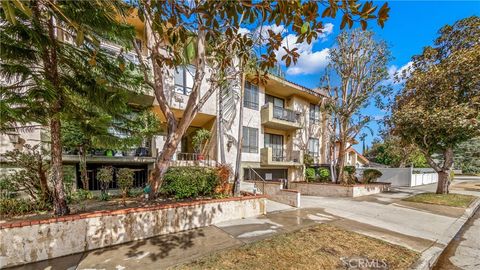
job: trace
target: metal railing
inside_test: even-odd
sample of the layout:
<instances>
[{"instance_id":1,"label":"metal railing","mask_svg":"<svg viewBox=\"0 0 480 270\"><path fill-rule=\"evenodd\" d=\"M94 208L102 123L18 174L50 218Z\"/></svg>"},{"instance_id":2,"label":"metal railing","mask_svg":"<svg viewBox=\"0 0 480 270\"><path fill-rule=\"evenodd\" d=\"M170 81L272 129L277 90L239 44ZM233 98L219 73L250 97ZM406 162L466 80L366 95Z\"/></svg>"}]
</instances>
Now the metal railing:
<instances>
[{"instance_id":1,"label":"metal railing","mask_svg":"<svg viewBox=\"0 0 480 270\"><path fill-rule=\"evenodd\" d=\"M170 165L173 166L198 166L211 167L216 166L217 162L214 160L212 160L208 154L206 155L199 153L193 153L177 152L174 159L170 161Z\"/></svg>"},{"instance_id":2,"label":"metal railing","mask_svg":"<svg viewBox=\"0 0 480 270\"><path fill-rule=\"evenodd\" d=\"M277 151L272 151L272 161L279 162L290 162L288 161L296 162L300 162L300 155L301 157L300 151L296 150L292 151L290 151L288 155L284 150L282 153L275 152Z\"/></svg>"},{"instance_id":3,"label":"metal railing","mask_svg":"<svg viewBox=\"0 0 480 270\"><path fill-rule=\"evenodd\" d=\"M267 181L250 166L248 166L249 171L250 173L253 172L262 182L262 190L261 188L262 195L265 191L265 181ZM254 182L254 186L255 188L253 193L256 195L256 191L258 188L257 184L258 183ZM254 179L249 179L249 180L253 180ZM251 178L251 174L250 177Z\"/></svg>"},{"instance_id":4,"label":"metal railing","mask_svg":"<svg viewBox=\"0 0 480 270\"><path fill-rule=\"evenodd\" d=\"M273 118L286 121L292 122L294 123L299 122L299 113L296 112L292 110L277 106L273 106Z\"/></svg>"}]
</instances>

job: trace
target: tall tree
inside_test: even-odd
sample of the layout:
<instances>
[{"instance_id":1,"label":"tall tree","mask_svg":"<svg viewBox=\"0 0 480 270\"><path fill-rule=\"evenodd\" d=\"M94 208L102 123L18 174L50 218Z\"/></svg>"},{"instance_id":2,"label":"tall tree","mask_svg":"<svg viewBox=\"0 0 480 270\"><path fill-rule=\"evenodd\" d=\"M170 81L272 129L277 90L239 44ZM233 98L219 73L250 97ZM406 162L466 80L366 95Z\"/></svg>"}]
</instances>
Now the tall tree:
<instances>
[{"instance_id":1,"label":"tall tree","mask_svg":"<svg viewBox=\"0 0 480 270\"><path fill-rule=\"evenodd\" d=\"M474 138L459 144L458 146L454 148L455 167L462 170L462 173L469 174L473 174L480 175L480 137Z\"/></svg>"},{"instance_id":2,"label":"tall tree","mask_svg":"<svg viewBox=\"0 0 480 270\"><path fill-rule=\"evenodd\" d=\"M118 89L125 89L130 81L125 79L124 74L125 67L123 58L114 59L100 49L100 42L106 39L114 41L122 45L122 40L131 40L134 33L132 27L118 23L115 16L125 13L126 7L122 1L61 1L39 0L26 1L14 0L10 1L2 1L0 31L0 40L1 76L7 81L1 87L2 105L2 130L14 128L19 124L34 122L47 125L50 131L51 143L50 155L51 159L50 179L53 184L54 211L56 215L64 215L70 212L66 202L63 181L61 129L61 114L75 112L77 107L71 96L75 93L88 99L97 106L108 108L111 99ZM72 37L76 44L65 41ZM89 80L88 88L82 83Z\"/></svg>"},{"instance_id":3,"label":"tall tree","mask_svg":"<svg viewBox=\"0 0 480 270\"><path fill-rule=\"evenodd\" d=\"M382 164L389 166L402 168L408 166L412 165L413 167L422 168L427 166L426 160L422 152L417 149L415 145L407 145L403 142L397 137L393 136L387 136L381 141L374 141L371 148L367 152L366 150L365 156L370 160L377 163Z\"/></svg>"},{"instance_id":4,"label":"tall tree","mask_svg":"<svg viewBox=\"0 0 480 270\"><path fill-rule=\"evenodd\" d=\"M449 193L450 173L454 160L454 148L463 142L480 134L480 17L474 16L457 21L452 25L447 25L441 28L433 46L426 47L421 55L414 56L411 74L404 74L406 79L404 87L396 98L391 120L393 132L403 140L417 146L424 154L430 166L439 174L439 178L436 192L440 194ZM434 159L433 155L441 153L440 161Z\"/></svg>"},{"instance_id":5,"label":"tall tree","mask_svg":"<svg viewBox=\"0 0 480 270\"><path fill-rule=\"evenodd\" d=\"M388 78L387 64L390 54L385 42L375 40L373 32L356 29L350 31L344 31L337 37L336 46L330 52L330 63L326 73L322 80L323 85L330 91L331 98L327 108L331 113L333 121L332 126L332 140L331 144L335 148L330 152L339 154L331 160L334 162L332 168L338 168L338 172L331 175L337 175L336 180L346 184L347 179L344 175L344 168L346 151L348 142L357 136L362 129L370 120L369 115L362 115L360 110L369 104L370 99L386 94L389 88L381 84L382 81ZM340 85L331 85L333 80L338 80Z\"/></svg>"},{"instance_id":6,"label":"tall tree","mask_svg":"<svg viewBox=\"0 0 480 270\"><path fill-rule=\"evenodd\" d=\"M375 19L382 26L388 15L389 8L386 4L375 14L377 7L368 2L360 4L356 1L338 3L334 1L325 2L309 1L219 1L215 0L197 1L165 1L139 0L134 3L138 8L140 18L145 22L146 28L148 53L153 73L151 78L147 71L148 64L144 65L145 82L153 89L160 108L167 121L167 138L157 162L154 180L152 184L152 196L157 191L162 182L162 178L184 133L205 102L215 91L217 87L211 87L201 96L200 90L207 80L205 74L209 67L215 70L225 70L236 65L234 60L243 58L251 53L252 36L239 33L240 28L248 29L251 24L255 22L283 25L297 35L297 42L311 42L324 29L318 14L334 18L339 10L344 12L342 24L352 26L355 19L360 19L363 26L367 24L366 18ZM186 64L195 64L194 83L184 112L180 119L176 118L166 97L169 91L164 81L167 71ZM295 63L298 57L297 49L282 48L281 44L284 33L275 33L270 30L264 44L264 48L258 56L258 65L262 71L274 67L276 60L276 51L280 48L286 53L283 59L287 65ZM211 54L219 56L222 61L211 63Z\"/></svg>"}]
</instances>

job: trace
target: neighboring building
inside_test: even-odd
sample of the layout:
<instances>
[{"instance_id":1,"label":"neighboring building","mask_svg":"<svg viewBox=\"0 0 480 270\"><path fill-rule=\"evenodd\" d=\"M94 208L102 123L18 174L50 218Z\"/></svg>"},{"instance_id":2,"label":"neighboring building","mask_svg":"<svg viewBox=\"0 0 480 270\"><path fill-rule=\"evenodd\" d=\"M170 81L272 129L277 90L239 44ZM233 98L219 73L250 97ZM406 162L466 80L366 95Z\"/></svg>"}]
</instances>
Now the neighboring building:
<instances>
[{"instance_id":1,"label":"neighboring building","mask_svg":"<svg viewBox=\"0 0 480 270\"><path fill-rule=\"evenodd\" d=\"M358 168L364 167L368 167L369 163L370 163L369 160L353 148L353 144L354 145L359 143L354 139L348 139L346 147L345 166L354 166ZM336 145L336 155L335 155L338 159L338 155L339 143L337 140Z\"/></svg>"},{"instance_id":2,"label":"neighboring building","mask_svg":"<svg viewBox=\"0 0 480 270\"><path fill-rule=\"evenodd\" d=\"M303 158L306 152L313 158L315 165L328 163L328 153L327 115L320 112L320 105L327 96L321 90L306 88L271 74L264 85L255 85L250 81L246 81L243 105L239 103L240 89L239 82L233 82L231 87L211 96L193 120L182 139L171 165L213 165L222 161L234 167L237 153L238 129L242 128L243 134L241 176L244 180L262 178L266 180L285 179L292 181L303 181L304 169ZM100 167L109 165L118 168L126 167L135 169L135 187L141 187L147 182L149 171L153 169L157 153L162 149L165 139L165 134L160 134L150 139L145 139L144 143L131 151L93 151L87 158L87 166L90 190L96 190L100 188L96 177L97 171ZM194 67L190 66L166 72L165 80L167 100L178 118L182 117L193 83ZM1 154L25 143L33 144L43 141L48 143L48 131L39 128L8 135L1 135ZM192 141L195 131L202 128L211 131L212 136L200 158L194 151ZM146 93L137 96L133 102L151 106L161 122L166 122L153 93ZM137 41L144 53L147 51L144 24L137 18L131 17L129 21L137 29ZM64 164L76 166L78 187L81 187L79 168L79 155L66 149L63 158ZM101 46L115 54L119 52L121 47L104 42ZM209 88L208 77L210 73L208 69L200 92L199 99ZM139 62L135 53L127 53L126 57L133 62ZM238 112L242 105L244 110L243 119L240 127ZM60 32L60 37L67 41L73 42L67 34ZM115 180L109 188L116 188Z\"/></svg>"}]
</instances>

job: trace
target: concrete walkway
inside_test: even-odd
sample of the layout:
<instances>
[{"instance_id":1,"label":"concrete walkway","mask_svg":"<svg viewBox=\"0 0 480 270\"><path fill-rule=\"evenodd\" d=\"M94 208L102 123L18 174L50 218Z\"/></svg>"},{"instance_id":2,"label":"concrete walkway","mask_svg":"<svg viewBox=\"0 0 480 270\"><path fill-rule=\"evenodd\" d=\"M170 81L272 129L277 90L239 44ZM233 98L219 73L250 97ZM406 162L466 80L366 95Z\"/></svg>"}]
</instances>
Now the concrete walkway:
<instances>
[{"instance_id":1,"label":"concrete walkway","mask_svg":"<svg viewBox=\"0 0 480 270\"><path fill-rule=\"evenodd\" d=\"M433 185L399 189L392 192L352 199L346 198L318 197L302 196L302 209L295 209L269 201L267 205L268 215L260 217L231 221L204 228L171 235L161 236L107 248L24 266L19 269L162 269L200 257L216 251L264 239L273 235L292 231L319 223L330 223L354 231L406 247L422 253L423 263L417 267L422 268L431 264L431 259L440 254L467 219L464 209L407 202L400 200L414 194L432 190ZM476 184L480 184L480 179L456 181L452 188L452 192L475 194L480 197L480 190L475 189ZM478 226L472 229L478 231Z\"/></svg>"},{"instance_id":2,"label":"concrete walkway","mask_svg":"<svg viewBox=\"0 0 480 270\"><path fill-rule=\"evenodd\" d=\"M475 214L465 225L460 232L459 232L441 255L437 263L433 269L436 270L462 269L467 270L475 270L480 269L480 209L477 209Z\"/></svg>"}]
</instances>

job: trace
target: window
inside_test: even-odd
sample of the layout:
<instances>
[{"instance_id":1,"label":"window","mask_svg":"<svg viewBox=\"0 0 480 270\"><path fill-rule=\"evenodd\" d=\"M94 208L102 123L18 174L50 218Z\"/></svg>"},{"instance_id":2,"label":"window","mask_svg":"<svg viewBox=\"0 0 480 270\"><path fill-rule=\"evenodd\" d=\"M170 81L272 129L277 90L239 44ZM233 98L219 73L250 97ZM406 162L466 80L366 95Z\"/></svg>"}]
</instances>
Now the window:
<instances>
[{"instance_id":1,"label":"window","mask_svg":"<svg viewBox=\"0 0 480 270\"><path fill-rule=\"evenodd\" d=\"M246 127L244 125L243 130L242 151L242 152L251 153L258 153L258 128L254 128Z\"/></svg>"},{"instance_id":2,"label":"window","mask_svg":"<svg viewBox=\"0 0 480 270\"><path fill-rule=\"evenodd\" d=\"M320 156L319 155L319 139L315 138L309 138L308 145L308 152L311 156L316 157Z\"/></svg>"},{"instance_id":3,"label":"window","mask_svg":"<svg viewBox=\"0 0 480 270\"><path fill-rule=\"evenodd\" d=\"M320 121L320 106L315 104L310 104L310 107L309 116L310 121L311 125L313 123L318 124Z\"/></svg>"},{"instance_id":4,"label":"window","mask_svg":"<svg viewBox=\"0 0 480 270\"><path fill-rule=\"evenodd\" d=\"M186 67L177 67L175 73L174 81L175 85L175 91L180 94L189 95L192 90L194 79L195 71L195 67L193 66L188 66Z\"/></svg>"},{"instance_id":5,"label":"window","mask_svg":"<svg viewBox=\"0 0 480 270\"><path fill-rule=\"evenodd\" d=\"M280 98L275 97L267 94L265 100L265 104L271 103L276 107L284 108L284 100Z\"/></svg>"},{"instance_id":6,"label":"window","mask_svg":"<svg viewBox=\"0 0 480 270\"><path fill-rule=\"evenodd\" d=\"M259 94L258 86L248 82L245 83L244 103L244 107L250 108L253 109L258 110L259 104Z\"/></svg>"},{"instance_id":7,"label":"window","mask_svg":"<svg viewBox=\"0 0 480 270\"><path fill-rule=\"evenodd\" d=\"M272 159L276 161L282 161L284 156L283 149L283 136L281 135L265 133L264 139L264 143L265 147L273 148L272 149Z\"/></svg>"}]
</instances>

